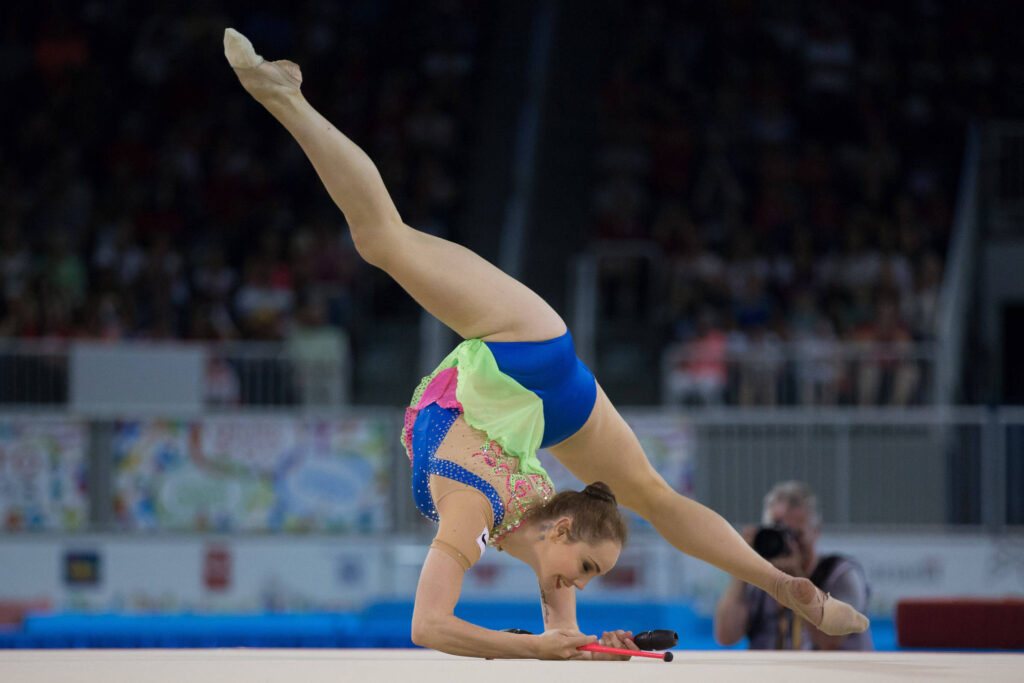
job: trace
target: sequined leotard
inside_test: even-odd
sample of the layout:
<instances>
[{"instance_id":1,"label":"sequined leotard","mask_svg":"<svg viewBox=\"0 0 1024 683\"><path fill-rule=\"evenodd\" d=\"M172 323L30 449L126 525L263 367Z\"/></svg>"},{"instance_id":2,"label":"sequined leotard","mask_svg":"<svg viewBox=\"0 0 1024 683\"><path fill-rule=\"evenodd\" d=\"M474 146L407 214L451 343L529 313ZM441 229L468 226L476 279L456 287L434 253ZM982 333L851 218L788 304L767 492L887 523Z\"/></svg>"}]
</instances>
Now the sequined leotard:
<instances>
[{"instance_id":1,"label":"sequined leotard","mask_svg":"<svg viewBox=\"0 0 1024 683\"><path fill-rule=\"evenodd\" d=\"M545 342L511 342L485 343L478 339L465 340L418 387L406 415L403 442L413 468L412 489L417 506L426 517L437 521L436 492L431 490L431 474L471 486L485 496L491 508L490 544L494 545L518 527L527 511L554 495L553 485L536 456L538 447L555 444L574 434L586 421L596 400L596 384L592 374L575 355L571 335L567 334ZM451 434L451 438L478 439L478 443L444 449L445 457L437 456L438 448ZM466 425L452 431L457 421Z\"/></svg>"}]
</instances>

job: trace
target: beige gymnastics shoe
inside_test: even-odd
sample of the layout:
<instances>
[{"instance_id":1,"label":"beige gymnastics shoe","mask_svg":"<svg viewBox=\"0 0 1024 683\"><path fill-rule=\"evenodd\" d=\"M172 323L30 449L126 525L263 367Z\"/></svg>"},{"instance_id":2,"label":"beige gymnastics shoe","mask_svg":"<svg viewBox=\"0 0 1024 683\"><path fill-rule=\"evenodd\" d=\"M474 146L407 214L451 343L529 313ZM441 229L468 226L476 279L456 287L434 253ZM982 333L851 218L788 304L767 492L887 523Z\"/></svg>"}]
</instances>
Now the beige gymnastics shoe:
<instances>
[{"instance_id":1,"label":"beige gymnastics shoe","mask_svg":"<svg viewBox=\"0 0 1024 683\"><path fill-rule=\"evenodd\" d=\"M269 62L256 53L252 43L243 35L232 28L226 28L224 35L224 50L227 60L234 70L244 88L255 98L260 101L273 96L298 92L302 81L301 71L298 65L288 60Z\"/></svg>"},{"instance_id":2,"label":"beige gymnastics shoe","mask_svg":"<svg viewBox=\"0 0 1024 683\"><path fill-rule=\"evenodd\" d=\"M836 636L864 632L871 624L866 617L850 605L823 592L813 585L809 579L791 577L782 586L777 600L797 613L807 621L828 635Z\"/></svg>"}]
</instances>

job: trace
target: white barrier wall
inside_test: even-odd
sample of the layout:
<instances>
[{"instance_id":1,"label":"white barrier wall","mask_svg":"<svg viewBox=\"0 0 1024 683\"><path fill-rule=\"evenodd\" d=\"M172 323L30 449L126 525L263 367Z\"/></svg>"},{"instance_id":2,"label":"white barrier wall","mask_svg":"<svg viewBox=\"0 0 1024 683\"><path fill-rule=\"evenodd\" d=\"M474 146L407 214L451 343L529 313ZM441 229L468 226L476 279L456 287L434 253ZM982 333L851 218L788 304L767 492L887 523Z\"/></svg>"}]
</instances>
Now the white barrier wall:
<instances>
[{"instance_id":1,"label":"white barrier wall","mask_svg":"<svg viewBox=\"0 0 1024 683\"><path fill-rule=\"evenodd\" d=\"M375 600L412 599L431 526L411 523L408 465L398 448L398 412L385 410L319 418L301 415L225 416L180 420L141 419L89 425L82 420L4 415L0 421L0 600L45 601L58 609L130 612L309 610L355 609ZM830 466L833 449L827 444L803 447L797 467L782 467L793 459L789 451L765 446L800 434L789 425L741 423L736 415L723 427L676 412L629 411L627 415L656 468L679 491L693 496L703 478L713 478L738 506L726 517L737 524L751 520L766 487L779 478L825 473L838 483L844 468ZM905 534L890 530L838 533L827 523L820 550L845 552L862 562L872 586L872 612L889 615L899 598L932 595L1024 596L1024 535L1008 526L1002 534L944 532ZM728 579L722 572L673 551L641 519L631 518L633 538L612 574L591 584L581 599L634 602L688 601L709 615ZM470 599L537 599L536 580L527 567L491 549L465 579L464 592ZM824 502L856 495L889 496L900 454L887 452L872 481L850 490L847 478ZM906 416L900 427L929 435L946 428L941 414ZM973 455L981 430L978 416L960 415L966 430L962 454ZM878 420L866 425L870 443L889 436L889 449L907 445ZM702 447L701 428L720 440L744 437L743 449ZM558 488L580 486L572 476L542 452ZM718 476L709 473L712 459L736 460L733 469ZM920 489L898 501L904 508L920 505ZM117 530L117 535L85 533L89 529ZM421 535L395 537L396 528ZM855 458L852 446L839 460ZM745 482L742 496L732 491Z\"/></svg>"},{"instance_id":2,"label":"white barrier wall","mask_svg":"<svg viewBox=\"0 0 1024 683\"><path fill-rule=\"evenodd\" d=\"M351 610L379 600L412 599L429 538L354 538L262 536L233 538L196 536L141 538L87 535L71 537L8 537L0 540L0 601L45 601L58 610L137 612L231 612ZM899 598L923 596L1024 596L1024 538L942 533L894 534L827 534L820 543L821 552L839 551L853 556L863 564L872 588L871 615L890 617ZM658 537L639 536L625 549L616 568L607 576L592 582L578 599L623 602L686 601L709 616L728 579L724 572L674 551ZM465 599L537 601L536 580L528 566L490 548L465 577L463 592Z\"/></svg>"},{"instance_id":3,"label":"white barrier wall","mask_svg":"<svg viewBox=\"0 0 1024 683\"><path fill-rule=\"evenodd\" d=\"M294 539L271 537L236 539L184 536L153 539L92 535L61 539L25 537L0 541L0 601L48 602L55 610L136 613L307 611L358 609L372 596L388 594L391 587L385 556L391 554L390 544L369 542L352 543L324 537L313 539Z\"/></svg>"}]
</instances>

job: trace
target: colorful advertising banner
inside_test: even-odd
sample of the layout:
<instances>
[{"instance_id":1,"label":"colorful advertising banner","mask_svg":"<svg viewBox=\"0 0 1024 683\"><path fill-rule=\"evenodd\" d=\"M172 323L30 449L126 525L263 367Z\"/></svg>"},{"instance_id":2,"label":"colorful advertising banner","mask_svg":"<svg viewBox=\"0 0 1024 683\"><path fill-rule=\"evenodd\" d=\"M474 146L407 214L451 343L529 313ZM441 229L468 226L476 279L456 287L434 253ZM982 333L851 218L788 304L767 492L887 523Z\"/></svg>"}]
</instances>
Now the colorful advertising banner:
<instances>
[{"instance_id":1,"label":"colorful advertising banner","mask_svg":"<svg viewBox=\"0 0 1024 683\"><path fill-rule=\"evenodd\" d=\"M83 422L63 419L0 418L0 528L5 533L24 531L75 531L83 529L88 521L88 479L87 430Z\"/></svg>"},{"instance_id":2,"label":"colorful advertising banner","mask_svg":"<svg viewBox=\"0 0 1024 683\"><path fill-rule=\"evenodd\" d=\"M395 426L392 419L383 416L327 419L264 417L217 417L188 422L134 421L117 424L114 439L114 476L115 518L121 529L173 531L326 532L370 532L390 529L389 493L392 443Z\"/></svg>"}]
</instances>

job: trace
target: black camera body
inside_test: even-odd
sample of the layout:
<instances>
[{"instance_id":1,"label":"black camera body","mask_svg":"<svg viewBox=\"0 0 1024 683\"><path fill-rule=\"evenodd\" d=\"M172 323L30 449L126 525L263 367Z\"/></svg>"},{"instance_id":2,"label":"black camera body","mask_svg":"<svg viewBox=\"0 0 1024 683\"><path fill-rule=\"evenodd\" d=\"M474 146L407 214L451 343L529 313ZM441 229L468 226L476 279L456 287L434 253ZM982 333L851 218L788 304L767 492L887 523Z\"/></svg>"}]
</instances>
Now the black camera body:
<instances>
[{"instance_id":1,"label":"black camera body","mask_svg":"<svg viewBox=\"0 0 1024 683\"><path fill-rule=\"evenodd\" d=\"M790 553L789 540L797 541L799 536L793 529L781 524L760 527L754 537L752 545L756 552L767 560L788 555Z\"/></svg>"}]
</instances>

